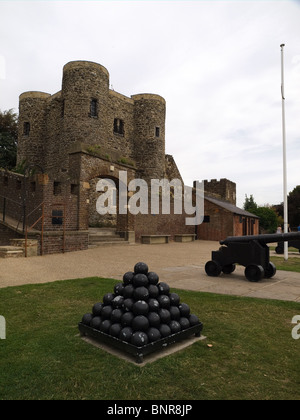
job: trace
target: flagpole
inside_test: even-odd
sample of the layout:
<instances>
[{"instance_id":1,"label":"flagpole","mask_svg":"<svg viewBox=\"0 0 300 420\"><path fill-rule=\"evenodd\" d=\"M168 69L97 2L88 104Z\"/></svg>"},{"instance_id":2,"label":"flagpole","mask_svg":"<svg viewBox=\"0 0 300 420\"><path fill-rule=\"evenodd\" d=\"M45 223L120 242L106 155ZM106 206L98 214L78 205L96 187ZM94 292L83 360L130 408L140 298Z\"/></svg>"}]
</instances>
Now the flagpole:
<instances>
[{"instance_id":1,"label":"flagpole","mask_svg":"<svg viewBox=\"0 0 300 420\"><path fill-rule=\"evenodd\" d=\"M284 205L284 233L288 233L288 212L287 191L287 175L286 152L286 141L285 118L285 107L284 84L284 61L283 48L286 44L281 44L281 84L282 106L282 124L283 146L283 183ZM288 242L284 241L284 258L287 262L288 258Z\"/></svg>"}]
</instances>

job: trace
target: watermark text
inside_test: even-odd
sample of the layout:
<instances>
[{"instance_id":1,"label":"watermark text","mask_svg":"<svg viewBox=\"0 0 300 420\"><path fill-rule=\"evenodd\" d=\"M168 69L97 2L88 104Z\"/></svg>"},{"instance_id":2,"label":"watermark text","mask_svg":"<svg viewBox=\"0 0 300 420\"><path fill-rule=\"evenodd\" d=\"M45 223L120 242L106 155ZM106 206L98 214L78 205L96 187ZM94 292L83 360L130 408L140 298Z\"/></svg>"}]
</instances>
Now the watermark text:
<instances>
[{"instance_id":1,"label":"watermark text","mask_svg":"<svg viewBox=\"0 0 300 420\"><path fill-rule=\"evenodd\" d=\"M292 324L296 324L296 325L292 330L292 336L294 340L300 339L300 315L295 315L292 319Z\"/></svg>"},{"instance_id":2,"label":"watermark text","mask_svg":"<svg viewBox=\"0 0 300 420\"><path fill-rule=\"evenodd\" d=\"M6 321L4 317L5 316L0 315L0 340L2 339L6 339Z\"/></svg>"},{"instance_id":3,"label":"watermark text","mask_svg":"<svg viewBox=\"0 0 300 420\"><path fill-rule=\"evenodd\" d=\"M191 216L185 218L185 224L192 226L198 225L203 222L204 214L204 186L203 182L196 181L193 188L182 184L181 180L177 179L167 180L169 179L151 179L151 184L148 186L147 182L143 179L133 179L128 184L127 171L119 171L118 204L116 196L117 188L113 180L104 178L99 180L96 186L96 191L100 193L96 203L96 210L100 215L113 214L125 214L129 213L135 215L140 214L159 214L161 208L161 214L171 214L171 199L173 202L173 214L185 214Z\"/></svg>"}]
</instances>

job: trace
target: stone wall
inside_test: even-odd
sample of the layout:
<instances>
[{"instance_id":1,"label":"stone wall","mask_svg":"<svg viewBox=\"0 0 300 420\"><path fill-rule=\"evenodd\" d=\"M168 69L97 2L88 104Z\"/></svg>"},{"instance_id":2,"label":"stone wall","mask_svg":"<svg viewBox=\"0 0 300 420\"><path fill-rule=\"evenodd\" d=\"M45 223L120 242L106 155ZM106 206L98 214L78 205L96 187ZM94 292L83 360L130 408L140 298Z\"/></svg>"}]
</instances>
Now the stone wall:
<instances>
[{"instance_id":1,"label":"stone wall","mask_svg":"<svg viewBox=\"0 0 300 420\"><path fill-rule=\"evenodd\" d=\"M13 230L8 228L8 227L1 223L1 220L0 222L0 246L9 245L11 239L19 238L23 237L20 234Z\"/></svg>"},{"instance_id":2,"label":"stone wall","mask_svg":"<svg viewBox=\"0 0 300 420\"><path fill-rule=\"evenodd\" d=\"M209 181L208 180L204 180L204 189L206 194L214 196L230 203L236 205L236 185L235 183L224 178L223 178L219 180L213 179Z\"/></svg>"},{"instance_id":3,"label":"stone wall","mask_svg":"<svg viewBox=\"0 0 300 420\"><path fill-rule=\"evenodd\" d=\"M66 64L63 69L62 90L53 95L42 92L27 92L20 95L19 114L20 125L18 153L18 164L25 160L28 164L41 166L51 178L55 177L58 181L67 178L69 169L69 154L76 144L82 144L94 151L110 157L116 154L122 159L136 161L138 173L140 177L161 179L164 175L165 167L165 101L161 96L152 94L141 94L128 97L109 89L109 74L106 68L96 63L84 61L74 61ZM24 126L27 122L30 126L30 131L24 132Z\"/></svg>"}]
</instances>

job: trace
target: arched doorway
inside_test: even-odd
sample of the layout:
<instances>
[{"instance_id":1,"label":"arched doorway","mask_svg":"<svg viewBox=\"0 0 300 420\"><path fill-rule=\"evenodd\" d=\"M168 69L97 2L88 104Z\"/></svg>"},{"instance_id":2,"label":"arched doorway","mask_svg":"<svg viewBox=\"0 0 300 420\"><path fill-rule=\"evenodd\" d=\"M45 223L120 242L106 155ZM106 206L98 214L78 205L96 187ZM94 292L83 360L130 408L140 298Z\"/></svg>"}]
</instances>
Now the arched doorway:
<instances>
[{"instance_id":1,"label":"arched doorway","mask_svg":"<svg viewBox=\"0 0 300 420\"><path fill-rule=\"evenodd\" d=\"M128 237L128 232L134 232L134 223L135 225L134 217L127 210L127 202L128 198L127 193L127 185L124 184L121 179L110 175L99 175L89 180L90 189L89 190L88 219L89 227L104 228L109 228L113 229L124 238ZM99 214L99 208L98 208L99 201L103 201L108 210L109 205L113 207L113 211L109 211L105 214ZM124 207L120 212L120 201ZM120 194L122 194L122 200L120 200ZM104 184L106 187L102 188ZM110 192L108 193L108 188ZM104 193L104 198L102 198Z\"/></svg>"}]
</instances>

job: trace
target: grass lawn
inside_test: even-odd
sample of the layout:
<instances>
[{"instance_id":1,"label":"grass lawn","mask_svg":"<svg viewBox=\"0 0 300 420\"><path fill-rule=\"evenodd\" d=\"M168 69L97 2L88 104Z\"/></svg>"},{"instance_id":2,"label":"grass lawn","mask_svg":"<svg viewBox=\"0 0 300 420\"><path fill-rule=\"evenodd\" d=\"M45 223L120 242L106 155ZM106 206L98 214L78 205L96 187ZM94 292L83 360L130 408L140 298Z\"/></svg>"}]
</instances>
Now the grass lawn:
<instances>
[{"instance_id":1,"label":"grass lawn","mask_svg":"<svg viewBox=\"0 0 300 420\"><path fill-rule=\"evenodd\" d=\"M289 257L287 261L285 261L283 257L272 256L270 259L275 265L277 269L278 270L300 272L300 258L298 257Z\"/></svg>"},{"instance_id":2,"label":"grass lawn","mask_svg":"<svg viewBox=\"0 0 300 420\"><path fill-rule=\"evenodd\" d=\"M94 303L101 300L104 294L112 291L116 281L111 279L87 278L35 285L29 285L0 289L0 314L5 317L7 325L6 340L0 340L0 399L87 399L132 400L145 399L157 400L250 399L300 399L300 340L294 340L291 334L293 326L291 322L294 315L300 314L299 303L228 296L197 292L177 291L182 301L187 303L204 324L203 335L207 336L206 340L197 342L188 348L158 360L143 367L137 366L109 354L86 343L79 337L77 325L84 313L90 312Z\"/></svg>"}]
</instances>

